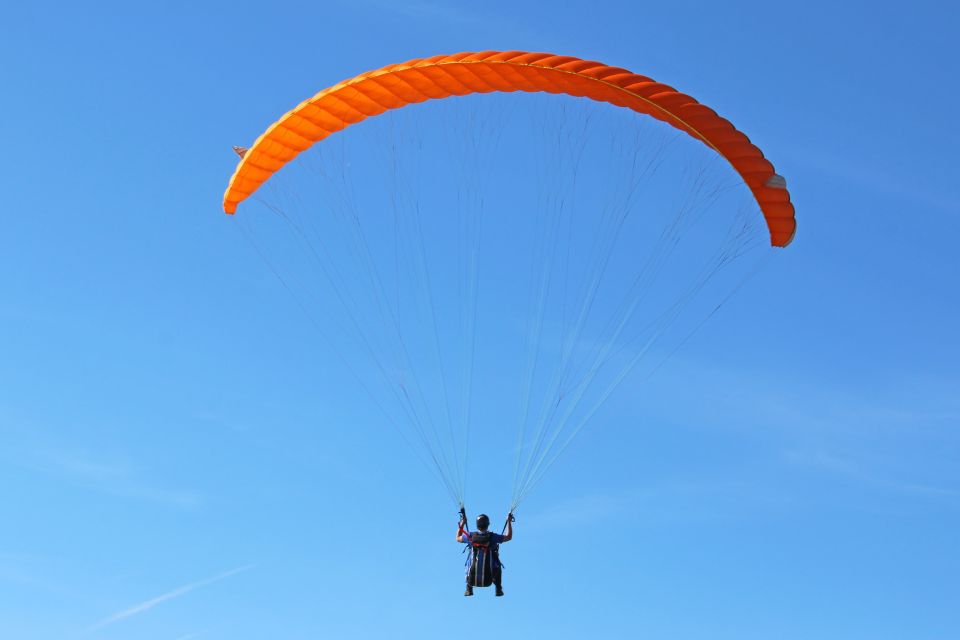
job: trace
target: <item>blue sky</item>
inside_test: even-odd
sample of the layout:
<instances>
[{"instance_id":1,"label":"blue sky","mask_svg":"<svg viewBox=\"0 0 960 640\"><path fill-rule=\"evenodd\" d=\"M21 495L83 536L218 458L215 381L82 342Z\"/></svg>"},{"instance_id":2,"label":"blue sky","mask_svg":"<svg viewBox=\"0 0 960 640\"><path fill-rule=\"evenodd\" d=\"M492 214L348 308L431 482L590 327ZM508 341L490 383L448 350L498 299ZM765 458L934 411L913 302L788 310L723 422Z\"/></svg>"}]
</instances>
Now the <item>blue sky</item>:
<instances>
[{"instance_id":1,"label":"blue sky","mask_svg":"<svg viewBox=\"0 0 960 640\"><path fill-rule=\"evenodd\" d=\"M386 635L426 638L481 631L506 637L797 638L942 638L957 635L960 415L956 236L960 230L955 84L957 8L941 3L777 6L766 3L596 3L568 8L441 2L54 4L4 6L0 30L0 85L3 98L0 217L0 636L14 638L299 638ZM386 64L437 53L513 48L570 54L630 68L687 91L743 128L788 179L800 222L797 239L647 383L619 394L523 509L505 558L508 598L460 597L461 557L453 542L453 509L432 478L389 432L371 438L372 415L347 390L342 370L323 361L294 305L220 209L220 197L236 162L229 145L247 143L289 107L331 83Z\"/></svg>"}]
</instances>

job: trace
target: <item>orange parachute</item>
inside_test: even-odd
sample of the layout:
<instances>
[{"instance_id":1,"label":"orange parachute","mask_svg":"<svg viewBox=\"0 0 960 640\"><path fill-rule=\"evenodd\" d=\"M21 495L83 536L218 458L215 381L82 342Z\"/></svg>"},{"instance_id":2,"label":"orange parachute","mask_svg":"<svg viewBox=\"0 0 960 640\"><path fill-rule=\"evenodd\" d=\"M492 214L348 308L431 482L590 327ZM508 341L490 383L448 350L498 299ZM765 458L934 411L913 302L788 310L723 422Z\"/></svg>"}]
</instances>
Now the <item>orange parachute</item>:
<instances>
[{"instance_id":1,"label":"orange parachute","mask_svg":"<svg viewBox=\"0 0 960 640\"><path fill-rule=\"evenodd\" d=\"M570 57L542 53L486 51L418 59L368 72L323 90L280 118L243 154L224 196L223 208L228 214L283 166L318 141L368 117L411 104L458 95L495 92L547 92L588 98L626 108L654 117L704 142L727 160L749 186L767 222L772 245L783 247L791 242L797 225L785 182L760 150L727 120L693 98L666 85L623 69Z\"/></svg>"}]
</instances>

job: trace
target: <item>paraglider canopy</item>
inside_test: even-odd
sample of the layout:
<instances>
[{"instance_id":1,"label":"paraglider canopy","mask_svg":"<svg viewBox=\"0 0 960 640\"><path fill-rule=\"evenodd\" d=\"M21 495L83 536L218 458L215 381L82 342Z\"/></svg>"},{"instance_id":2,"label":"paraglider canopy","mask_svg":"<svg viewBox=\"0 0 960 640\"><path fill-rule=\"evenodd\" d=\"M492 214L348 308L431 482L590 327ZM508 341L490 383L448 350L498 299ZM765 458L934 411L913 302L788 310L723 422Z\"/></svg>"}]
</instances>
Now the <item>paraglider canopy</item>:
<instances>
[{"instance_id":1,"label":"paraglider canopy","mask_svg":"<svg viewBox=\"0 0 960 640\"><path fill-rule=\"evenodd\" d=\"M766 220L772 246L784 247L791 242L797 226L785 181L749 138L710 108L671 87L624 69L571 57L542 53L485 51L417 59L365 73L324 90L297 106L268 128L242 157L223 198L224 212L235 213L238 204L254 192L278 170L316 142L369 117L414 103L460 95L495 92L548 92L584 97L622 107L656 118L700 140L727 160L750 188Z\"/></svg>"}]
</instances>

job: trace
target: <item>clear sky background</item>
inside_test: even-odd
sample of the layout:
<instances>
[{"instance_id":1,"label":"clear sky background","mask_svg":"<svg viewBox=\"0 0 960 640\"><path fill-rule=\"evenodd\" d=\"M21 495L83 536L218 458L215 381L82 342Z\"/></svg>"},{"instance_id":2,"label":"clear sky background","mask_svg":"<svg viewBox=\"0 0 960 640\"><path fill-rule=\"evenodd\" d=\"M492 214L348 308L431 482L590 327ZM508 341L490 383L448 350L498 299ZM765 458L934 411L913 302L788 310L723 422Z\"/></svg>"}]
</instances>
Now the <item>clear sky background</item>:
<instances>
[{"instance_id":1,"label":"clear sky background","mask_svg":"<svg viewBox=\"0 0 960 640\"><path fill-rule=\"evenodd\" d=\"M960 553L960 377L958 373L960 182L956 153L958 8L948 3L618 3L546 4L358 1L297 3L4 3L0 16L0 405L0 638L109 638L165 639L368 637L429 638L478 633L507 637L792 638L948 638L960 636ZM594 428L524 508L506 559L508 597L463 599L452 509L432 478L393 440L374 441L357 428L355 397L335 392L343 376L311 358L306 336L290 302L220 211L220 197L236 162L229 145L248 143L282 112L321 88L366 70L420 56L484 49L543 50L599 60L667 81L719 110L764 148L791 186L800 224L797 240L643 389L613 404L607 414L643 423L644 429Z\"/></svg>"}]
</instances>

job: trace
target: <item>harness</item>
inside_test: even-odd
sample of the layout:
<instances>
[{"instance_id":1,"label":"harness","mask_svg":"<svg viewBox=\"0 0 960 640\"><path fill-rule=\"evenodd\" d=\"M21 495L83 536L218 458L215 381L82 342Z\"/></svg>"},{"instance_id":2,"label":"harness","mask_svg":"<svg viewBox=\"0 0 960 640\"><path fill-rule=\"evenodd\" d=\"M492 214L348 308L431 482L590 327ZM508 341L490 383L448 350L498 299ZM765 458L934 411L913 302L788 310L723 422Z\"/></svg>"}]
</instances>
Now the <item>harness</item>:
<instances>
[{"instance_id":1,"label":"harness","mask_svg":"<svg viewBox=\"0 0 960 640\"><path fill-rule=\"evenodd\" d=\"M480 552L490 552L495 560L499 561L498 554L498 544L492 541L492 534L488 531L478 531L471 534L467 534L472 551L475 556Z\"/></svg>"},{"instance_id":2,"label":"harness","mask_svg":"<svg viewBox=\"0 0 960 640\"><path fill-rule=\"evenodd\" d=\"M463 550L464 554L469 548L470 554L465 563L467 569L468 583L473 586L485 587L490 585L496 573L505 568L499 557L499 544L495 538L495 534L489 531L481 531L471 532L467 529L465 509L461 508L458 536L466 539L467 543ZM513 519L511 513L510 522Z\"/></svg>"}]
</instances>

